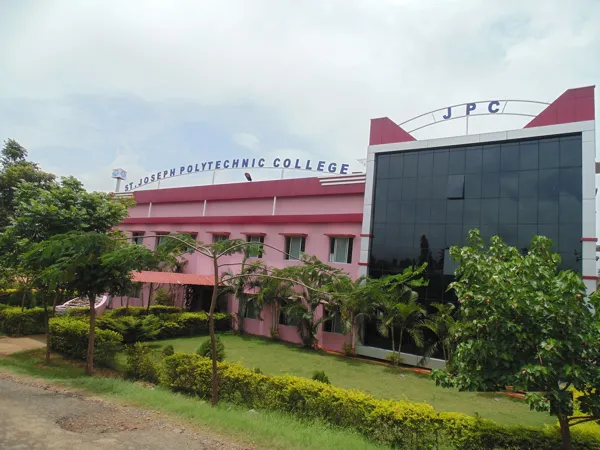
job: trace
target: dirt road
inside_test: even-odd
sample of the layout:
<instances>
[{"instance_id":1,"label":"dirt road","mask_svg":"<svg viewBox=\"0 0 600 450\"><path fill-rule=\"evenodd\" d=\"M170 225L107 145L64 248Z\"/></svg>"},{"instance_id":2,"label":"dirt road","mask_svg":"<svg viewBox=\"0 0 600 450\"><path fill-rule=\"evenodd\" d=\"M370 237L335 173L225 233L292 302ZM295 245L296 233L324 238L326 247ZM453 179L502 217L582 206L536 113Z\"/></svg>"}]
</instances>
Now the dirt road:
<instances>
[{"instance_id":1,"label":"dirt road","mask_svg":"<svg viewBox=\"0 0 600 450\"><path fill-rule=\"evenodd\" d=\"M88 398L82 395L36 380L0 372L0 446L1 450L34 449L102 450L107 449L123 450L186 449L240 449L245 448L233 442L192 429L173 419L154 413L130 407L124 407L100 400Z\"/></svg>"}]
</instances>

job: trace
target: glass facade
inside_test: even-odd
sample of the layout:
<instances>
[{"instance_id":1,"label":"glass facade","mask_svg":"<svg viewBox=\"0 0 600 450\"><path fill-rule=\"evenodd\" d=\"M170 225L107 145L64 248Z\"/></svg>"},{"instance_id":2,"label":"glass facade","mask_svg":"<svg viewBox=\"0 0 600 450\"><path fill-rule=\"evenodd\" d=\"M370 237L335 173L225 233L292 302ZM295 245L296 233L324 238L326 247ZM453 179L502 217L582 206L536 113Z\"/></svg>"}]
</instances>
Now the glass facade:
<instances>
[{"instance_id":1,"label":"glass facade","mask_svg":"<svg viewBox=\"0 0 600 450\"><path fill-rule=\"evenodd\" d=\"M424 303L453 300L453 294L446 291L455 267L448 254L448 247L455 245L464 245L469 229L478 228L486 240L497 233L508 244L525 250L534 235L539 234L551 238L562 257L563 267L581 271L582 189L582 149L581 134L548 138L502 142L479 145L376 154L369 274L376 277L396 273L411 265L429 262L427 276L430 285L419 293Z\"/></svg>"}]
</instances>

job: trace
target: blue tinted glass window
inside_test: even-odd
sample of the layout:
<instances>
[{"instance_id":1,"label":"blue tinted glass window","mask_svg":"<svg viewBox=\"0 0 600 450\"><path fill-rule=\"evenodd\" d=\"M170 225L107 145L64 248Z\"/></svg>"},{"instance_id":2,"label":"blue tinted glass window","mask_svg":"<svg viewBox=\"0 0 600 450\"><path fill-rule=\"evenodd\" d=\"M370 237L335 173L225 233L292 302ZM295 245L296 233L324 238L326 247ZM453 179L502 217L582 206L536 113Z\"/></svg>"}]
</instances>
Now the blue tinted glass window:
<instances>
[{"instance_id":1,"label":"blue tinted glass window","mask_svg":"<svg viewBox=\"0 0 600 450\"><path fill-rule=\"evenodd\" d=\"M501 144L501 171L508 171L519 170L519 145L516 143L509 143L505 144Z\"/></svg>"},{"instance_id":2,"label":"blue tinted glass window","mask_svg":"<svg viewBox=\"0 0 600 450\"><path fill-rule=\"evenodd\" d=\"M460 199L464 198L464 187L465 175L452 175L448 177L447 192L447 199Z\"/></svg>"},{"instance_id":3,"label":"blue tinted glass window","mask_svg":"<svg viewBox=\"0 0 600 450\"><path fill-rule=\"evenodd\" d=\"M519 150L519 170L531 170L538 169L538 141L534 141L532 142L521 142Z\"/></svg>"},{"instance_id":4,"label":"blue tinted glass window","mask_svg":"<svg viewBox=\"0 0 600 450\"><path fill-rule=\"evenodd\" d=\"M449 163L449 174L464 174L465 168L465 148L452 148L449 152L450 156Z\"/></svg>"}]
</instances>

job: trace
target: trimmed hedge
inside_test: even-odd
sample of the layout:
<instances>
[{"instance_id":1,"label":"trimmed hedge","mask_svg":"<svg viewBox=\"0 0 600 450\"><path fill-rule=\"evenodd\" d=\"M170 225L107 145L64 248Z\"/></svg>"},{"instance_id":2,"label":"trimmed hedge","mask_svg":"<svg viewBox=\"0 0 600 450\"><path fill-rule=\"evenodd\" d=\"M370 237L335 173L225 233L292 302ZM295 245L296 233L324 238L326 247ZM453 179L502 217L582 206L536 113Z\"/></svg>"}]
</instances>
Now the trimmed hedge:
<instances>
[{"instance_id":1,"label":"trimmed hedge","mask_svg":"<svg viewBox=\"0 0 600 450\"><path fill-rule=\"evenodd\" d=\"M46 329L45 320L45 312L43 308L32 308L21 310L21 307L4 307L0 309L0 331L8 335L14 335L18 334L25 335L38 334L45 333Z\"/></svg>"},{"instance_id":2,"label":"trimmed hedge","mask_svg":"<svg viewBox=\"0 0 600 450\"><path fill-rule=\"evenodd\" d=\"M142 380L154 383L158 383L158 361L154 358L152 350L147 344L141 343L137 343L127 347L127 364L125 372L126 377L131 379Z\"/></svg>"},{"instance_id":3,"label":"trimmed hedge","mask_svg":"<svg viewBox=\"0 0 600 450\"><path fill-rule=\"evenodd\" d=\"M505 427L488 420L475 418L459 413L440 413L428 404L402 401L380 400L359 391L342 389L307 379L291 376L272 376L256 373L237 364L219 363L219 400L257 409L280 410L303 418L323 420L333 425L353 429L375 441L399 448L416 448L423 449L436 448L440 442L465 450L498 449L528 449L553 450L561 448L561 439L557 428L540 429L517 426ZM176 353L165 358L159 379L162 384L174 390L190 393L208 399L211 393L211 360L197 355ZM600 441L589 434L579 433L574 429L573 436L574 448L590 450L600 450Z\"/></svg>"},{"instance_id":4,"label":"trimmed hedge","mask_svg":"<svg viewBox=\"0 0 600 450\"><path fill-rule=\"evenodd\" d=\"M146 315L147 309L146 307L120 307L112 309L106 311L104 315L110 317L135 316L139 316ZM179 308L170 306L155 305L150 307L149 313L153 315L171 314L176 313L180 313L183 311Z\"/></svg>"},{"instance_id":5,"label":"trimmed hedge","mask_svg":"<svg viewBox=\"0 0 600 450\"><path fill-rule=\"evenodd\" d=\"M162 321L158 317L153 315L141 316L136 317L128 316L124 316L115 318L102 316L98 317L96 321L96 325L99 329L115 331L123 336L123 340L125 344L130 344L141 341L146 341L155 340L158 336L162 325Z\"/></svg>"},{"instance_id":6,"label":"trimmed hedge","mask_svg":"<svg viewBox=\"0 0 600 450\"><path fill-rule=\"evenodd\" d=\"M58 317L50 320L50 346L51 350L59 353L69 358L83 361L87 360L87 349L88 345L90 328L89 323L81 318L71 317ZM116 355L122 347L122 335L114 331L95 328L95 340L94 361L100 365L109 366L114 363Z\"/></svg>"}]
</instances>

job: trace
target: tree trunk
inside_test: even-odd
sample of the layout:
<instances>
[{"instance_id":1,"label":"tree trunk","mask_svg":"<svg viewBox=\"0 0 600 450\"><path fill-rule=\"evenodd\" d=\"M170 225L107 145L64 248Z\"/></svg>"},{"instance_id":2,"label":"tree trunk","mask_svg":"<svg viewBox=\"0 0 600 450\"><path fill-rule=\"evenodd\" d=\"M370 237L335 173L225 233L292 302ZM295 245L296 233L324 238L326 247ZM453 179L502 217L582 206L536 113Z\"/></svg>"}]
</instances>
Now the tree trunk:
<instances>
[{"instance_id":1,"label":"tree trunk","mask_svg":"<svg viewBox=\"0 0 600 450\"><path fill-rule=\"evenodd\" d=\"M151 302L152 300L153 287L153 283L150 283L149 290L148 303L146 311L146 315L149 315Z\"/></svg>"},{"instance_id":2,"label":"tree trunk","mask_svg":"<svg viewBox=\"0 0 600 450\"><path fill-rule=\"evenodd\" d=\"M49 364L50 360L50 340L49 319L49 315L47 306L47 296L43 294L44 313L45 317L46 339L45 364Z\"/></svg>"},{"instance_id":3,"label":"tree trunk","mask_svg":"<svg viewBox=\"0 0 600 450\"><path fill-rule=\"evenodd\" d=\"M218 263L217 256L213 255L214 277L214 284L209 311L209 331L211 346L212 372L211 381L211 404L214 408L218 401L218 380L216 346L216 341L214 323L214 310L216 305L218 285L219 285L218 274Z\"/></svg>"},{"instance_id":4,"label":"tree trunk","mask_svg":"<svg viewBox=\"0 0 600 450\"><path fill-rule=\"evenodd\" d=\"M24 288L22 296L21 307L21 311L23 312L25 308L26 292L26 288Z\"/></svg>"},{"instance_id":5,"label":"tree trunk","mask_svg":"<svg viewBox=\"0 0 600 450\"><path fill-rule=\"evenodd\" d=\"M390 327L391 331L392 347L392 356L393 358L395 354L395 346L394 331L394 327L392 326ZM393 363L394 365L395 363L395 359L394 357Z\"/></svg>"},{"instance_id":6,"label":"tree trunk","mask_svg":"<svg viewBox=\"0 0 600 450\"><path fill-rule=\"evenodd\" d=\"M50 347L51 335L49 327L49 318L47 318L46 339L46 354L45 359L47 364L48 363L50 362ZM55 316L56 305L57 301L58 291L53 297L53 302L52 306L51 317Z\"/></svg>"},{"instance_id":7,"label":"tree trunk","mask_svg":"<svg viewBox=\"0 0 600 450\"><path fill-rule=\"evenodd\" d=\"M87 356L87 364L85 373L92 376L94 367L93 363L94 353L95 327L95 296L89 296L90 308L90 328L88 345Z\"/></svg>"},{"instance_id":8,"label":"tree trunk","mask_svg":"<svg viewBox=\"0 0 600 450\"><path fill-rule=\"evenodd\" d=\"M397 363L399 366L399 361L401 357L401 351L403 335L404 330L401 328L399 340L398 353Z\"/></svg>"},{"instance_id":9,"label":"tree trunk","mask_svg":"<svg viewBox=\"0 0 600 450\"><path fill-rule=\"evenodd\" d=\"M571 450L573 449L570 430L568 422L568 417L564 415L558 415L558 419L560 427L562 442L564 450Z\"/></svg>"}]
</instances>

